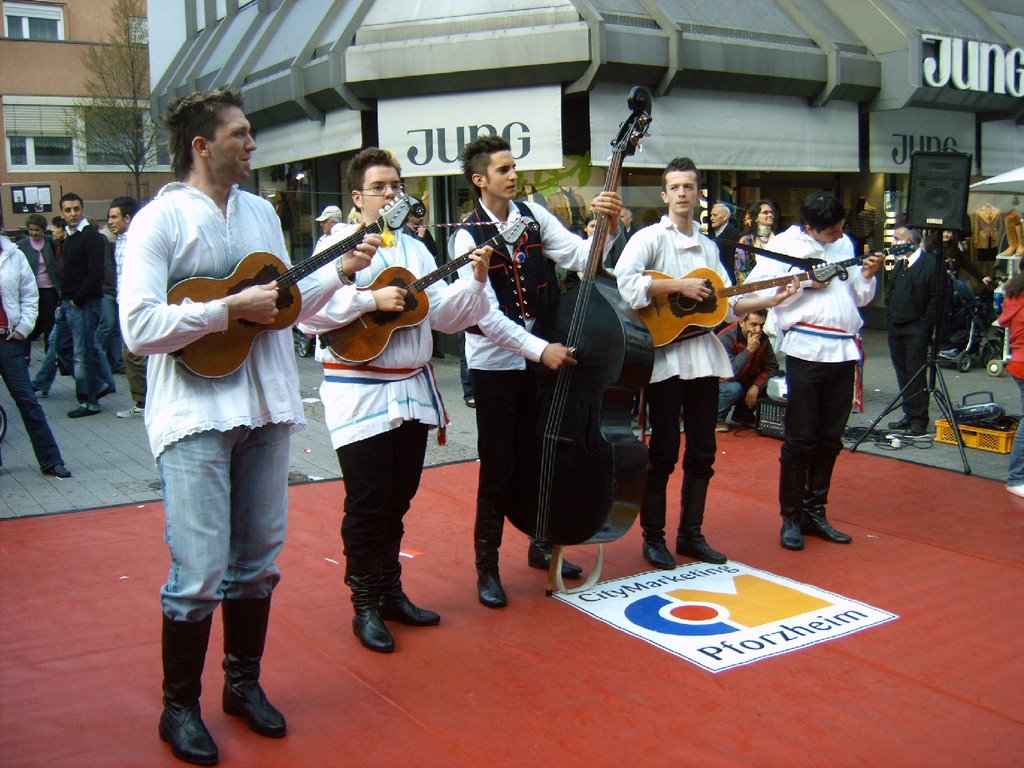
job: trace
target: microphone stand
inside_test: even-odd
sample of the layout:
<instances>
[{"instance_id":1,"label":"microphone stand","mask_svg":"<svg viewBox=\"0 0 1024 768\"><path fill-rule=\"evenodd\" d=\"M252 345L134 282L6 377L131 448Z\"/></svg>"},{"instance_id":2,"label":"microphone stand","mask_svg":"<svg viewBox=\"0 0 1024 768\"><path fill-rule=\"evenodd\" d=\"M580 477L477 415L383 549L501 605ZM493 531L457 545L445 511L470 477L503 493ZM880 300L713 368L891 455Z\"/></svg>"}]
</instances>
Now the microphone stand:
<instances>
[{"instance_id":1,"label":"microphone stand","mask_svg":"<svg viewBox=\"0 0 1024 768\"><path fill-rule=\"evenodd\" d=\"M853 444L849 449L852 454L885 416L894 410L904 401L905 393L919 377L925 377L926 386L921 396L932 398L952 428L966 475L972 475L955 411L952 407L948 391L939 367L937 355L940 342L939 334L943 278L947 275L942 265L941 247L933 253L926 248L921 255L935 258L935 264L932 281L932 306L929 341L925 363L914 373L896 396ZM921 243L936 242L936 230L923 230Z\"/></svg>"}]
</instances>

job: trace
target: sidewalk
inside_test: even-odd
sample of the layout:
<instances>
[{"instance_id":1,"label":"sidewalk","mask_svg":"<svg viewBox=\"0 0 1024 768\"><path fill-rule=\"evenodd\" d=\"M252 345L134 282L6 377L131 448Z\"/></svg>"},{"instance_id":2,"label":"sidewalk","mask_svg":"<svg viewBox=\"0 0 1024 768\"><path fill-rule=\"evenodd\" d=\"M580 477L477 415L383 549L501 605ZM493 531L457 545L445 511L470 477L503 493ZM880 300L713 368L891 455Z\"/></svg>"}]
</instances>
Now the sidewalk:
<instances>
[{"instance_id":1,"label":"sidewalk","mask_svg":"<svg viewBox=\"0 0 1024 768\"><path fill-rule=\"evenodd\" d=\"M0 400L8 414L8 432L1 447L4 467L0 468L0 519L145 502L161 498L160 484L141 418L119 419L115 413L132 405L124 377L118 376L118 392L103 399L101 415L85 419L69 419L66 413L76 407L72 377L58 377L47 399L40 400L73 478L66 480L41 475L20 417L4 389L0 390ZM307 429L292 436L290 472L293 483L341 477L336 456L331 448L317 392L323 370L310 358L299 358L301 395L306 403ZM452 421L445 446L438 446L434 435L429 439L426 463L432 465L476 459L475 413L462 402L458 357L450 356L432 361ZM865 429L898 394L883 331L866 330L865 414L853 413L848 426ZM1021 412L1018 386L1007 373L995 378L979 367L964 373L943 366L939 371L955 408L966 394L988 390L1009 415ZM906 442L898 451L886 443L876 444L869 438L857 451L963 473L964 469L957 447L928 440ZM969 448L965 452L972 474L1005 483L1009 455ZM750 434L764 443L764 450L778 453L780 441ZM41 346L36 344L31 372L35 373L42 358ZM883 436L886 423L900 416L896 411L879 422ZM933 402L931 415L933 420L941 415ZM729 456L720 454L717 461L729 462Z\"/></svg>"}]
</instances>

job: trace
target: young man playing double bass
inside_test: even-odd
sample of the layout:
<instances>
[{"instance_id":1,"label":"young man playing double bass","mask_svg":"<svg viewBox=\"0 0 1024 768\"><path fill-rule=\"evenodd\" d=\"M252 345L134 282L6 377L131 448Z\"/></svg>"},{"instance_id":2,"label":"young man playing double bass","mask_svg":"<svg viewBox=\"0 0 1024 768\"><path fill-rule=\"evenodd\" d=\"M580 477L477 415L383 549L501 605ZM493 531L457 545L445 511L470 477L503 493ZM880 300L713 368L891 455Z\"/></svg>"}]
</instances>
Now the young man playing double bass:
<instances>
[{"instance_id":1,"label":"young man playing double bass","mask_svg":"<svg viewBox=\"0 0 1024 768\"><path fill-rule=\"evenodd\" d=\"M525 241L492 253L487 294L490 308L474 332L467 332L465 346L475 396L480 470L474 534L479 601L487 607L504 607L508 600L499 578L498 555L504 525L505 503L522 477L524 462L538 462L533 440L537 411L536 362L553 370L575 363L571 350L559 343L551 343L531 333L537 319L552 314L559 298L555 264L573 272L585 268L591 244L570 232L550 213L537 204L514 202L517 192L517 173L511 147L500 135L479 137L465 147L461 157L463 172L475 193L476 206L466 225L454 238L456 256L472 250L496 234L496 224L529 216L539 224L539 232L527 232ZM595 197L591 208L610 217L609 231L616 231L622 202L618 193L605 191ZM533 538L527 560L531 567L549 568L552 544ZM579 577L581 569L563 560L562 576ZM459 278L468 277L468 268L463 268Z\"/></svg>"},{"instance_id":2,"label":"young man playing double bass","mask_svg":"<svg viewBox=\"0 0 1024 768\"><path fill-rule=\"evenodd\" d=\"M665 542L666 486L680 454L679 415L682 410L686 441L683 463L681 515L675 548L676 553L711 563L726 563L727 557L709 546L702 532L706 496L716 454L715 430L720 379L728 379L734 374L727 354L713 330L689 328L677 340L656 349L651 381L647 388L650 430L648 475L640 513L644 541L642 555L656 568L671 570L677 565ZM700 232L693 219L698 211L701 181L698 169L690 158L674 158L663 172L662 199L669 207L660 221L637 232L627 244L614 269L621 295L635 309L646 308L657 295L680 294L699 302L711 295L711 287L705 279L685 276L701 267L715 271L726 286L732 285L714 242ZM733 301L733 312L740 314L775 305L795 290L791 284L766 298L743 298ZM674 279L653 280L644 270L652 270L671 275Z\"/></svg>"},{"instance_id":3,"label":"young man playing double bass","mask_svg":"<svg viewBox=\"0 0 1024 768\"><path fill-rule=\"evenodd\" d=\"M382 351L364 365L349 365L329 348L317 344L316 359L324 365L324 380L320 389L328 430L341 467L345 487L344 516L341 530L346 561L345 581L352 593L354 633L365 648L385 654L394 651L394 639L383 620L393 620L409 626L434 626L441 621L438 613L416 607L402 588L400 554L405 515L419 486L429 429L446 427L445 412L429 364L433 349L431 329L452 334L478 321L488 309L484 290L488 261L483 251L467 266L473 277L450 284L435 282L426 288L430 311L423 323L395 330ZM355 284L341 287L322 310L299 326L306 332L323 333L357 321L373 311L401 313L405 307L407 290L393 284L369 290L378 276L389 267L402 267L418 279L436 270L435 260L420 239L401 226L378 250L369 266L357 275ZM403 190L399 164L389 151L368 147L349 162L348 183L363 226L374 223ZM355 232L355 226L341 225L322 242L321 249Z\"/></svg>"}]
</instances>

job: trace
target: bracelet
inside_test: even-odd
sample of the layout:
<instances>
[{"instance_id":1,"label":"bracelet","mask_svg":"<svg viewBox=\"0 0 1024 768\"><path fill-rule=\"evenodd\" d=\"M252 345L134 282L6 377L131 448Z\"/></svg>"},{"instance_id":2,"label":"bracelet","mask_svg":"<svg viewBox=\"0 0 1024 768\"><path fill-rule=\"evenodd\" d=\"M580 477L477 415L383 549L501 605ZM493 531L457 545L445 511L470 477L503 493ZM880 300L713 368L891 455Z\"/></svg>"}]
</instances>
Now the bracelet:
<instances>
[{"instance_id":1,"label":"bracelet","mask_svg":"<svg viewBox=\"0 0 1024 768\"><path fill-rule=\"evenodd\" d=\"M350 285L354 281L345 273L342 259L338 259L336 262L336 270L340 280L343 285Z\"/></svg>"}]
</instances>

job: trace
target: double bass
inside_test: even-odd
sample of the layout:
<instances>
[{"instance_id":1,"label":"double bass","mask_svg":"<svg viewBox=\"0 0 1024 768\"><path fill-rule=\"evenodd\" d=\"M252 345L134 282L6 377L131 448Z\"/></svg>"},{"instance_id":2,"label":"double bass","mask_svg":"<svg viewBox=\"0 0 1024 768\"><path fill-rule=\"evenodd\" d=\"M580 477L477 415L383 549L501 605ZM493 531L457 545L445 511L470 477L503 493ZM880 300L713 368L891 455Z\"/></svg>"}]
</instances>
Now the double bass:
<instances>
[{"instance_id":1,"label":"double bass","mask_svg":"<svg viewBox=\"0 0 1024 768\"><path fill-rule=\"evenodd\" d=\"M614 279L604 274L602 263L609 232L609 217L599 212L586 268L576 291L564 294L552 319L533 328L536 335L574 350L577 366L563 366L557 371L542 370L536 436L538 460L505 510L508 518L518 529L557 545L606 543L623 536L637 517L643 496L647 467L647 446L633 435L630 415L635 394L650 380L654 357L652 337L637 313L622 299ZM627 100L631 113L622 124L615 140L604 191L618 189L624 158L634 153L650 122L651 95L645 88L633 87Z\"/></svg>"}]
</instances>

